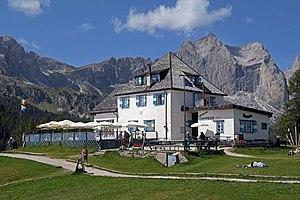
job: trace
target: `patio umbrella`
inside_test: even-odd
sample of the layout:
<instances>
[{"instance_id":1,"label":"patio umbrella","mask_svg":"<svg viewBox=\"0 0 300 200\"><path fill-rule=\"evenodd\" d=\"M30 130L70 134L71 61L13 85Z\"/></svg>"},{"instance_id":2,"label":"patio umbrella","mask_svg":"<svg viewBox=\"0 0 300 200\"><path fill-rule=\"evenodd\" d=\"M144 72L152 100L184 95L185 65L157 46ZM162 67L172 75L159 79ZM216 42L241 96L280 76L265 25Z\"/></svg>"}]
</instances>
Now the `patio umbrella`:
<instances>
[{"instance_id":1,"label":"patio umbrella","mask_svg":"<svg viewBox=\"0 0 300 200\"><path fill-rule=\"evenodd\" d=\"M205 124L198 122L193 124L190 126L194 128L195 127L208 126L210 125L206 124Z\"/></svg>"},{"instance_id":2,"label":"patio umbrella","mask_svg":"<svg viewBox=\"0 0 300 200\"><path fill-rule=\"evenodd\" d=\"M144 124L136 122L126 122L122 123L119 123L123 126L121 127L133 128L135 127L144 128L149 126L146 124Z\"/></svg>"},{"instance_id":3,"label":"patio umbrella","mask_svg":"<svg viewBox=\"0 0 300 200\"><path fill-rule=\"evenodd\" d=\"M99 123L95 122L87 122L89 123L85 123L85 127L83 128L92 129L96 127L99 126Z\"/></svg>"},{"instance_id":4,"label":"patio umbrella","mask_svg":"<svg viewBox=\"0 0 300 200\"><path fill-rule=\"evenodd\" d=\"M61 128L66 129L68 128L73 124L75 123L69 120L63 120L56 123L56 124L60 126Z\"/></svg>"},{"instance_id":5,"label":"patio umbrella","mask_svg":"<svg viewBox=\"0 0 300 200\"><path fill-rule=\"evenodd\" d=\"M190 126L192 127L199 127L201 125L198 121L198 123L195 123Z\"/></svg>"},{"instance_id":6,"label":"patio umbrella","mask_svg":"<svg viewBox=\"0 0 300 200\"><path fill-rule=\"evenodd\" d=\"M45 128L56 129L61 127L57 124L57 122L56 121L52 121L50 122L38 125L35 127L41 129L41 128Z\"/></svg>"},{"instance_id":7,"label":"patio umbrella","mask_svg":"<svg viewBox=\"0 0 300 200\"><path fill-rule=\"evenodd\" d=\"M106 122L105 121L103 122L97 123L97 127L95 127L95 129L108 128L118 128L122 127L122 125L118 123Z\"/></svg>"},{"instance_id":8,"label":"patio umbrella","mask_svg":"<svg viewBox=\"0 0 300 200\"><path fill-rule=\"evenodd\" d=\"M78 123L74 123L70 125L70 129L80 129L85 128L86 124L82 122L76 122Z\"/></svg>"}]
</instances>

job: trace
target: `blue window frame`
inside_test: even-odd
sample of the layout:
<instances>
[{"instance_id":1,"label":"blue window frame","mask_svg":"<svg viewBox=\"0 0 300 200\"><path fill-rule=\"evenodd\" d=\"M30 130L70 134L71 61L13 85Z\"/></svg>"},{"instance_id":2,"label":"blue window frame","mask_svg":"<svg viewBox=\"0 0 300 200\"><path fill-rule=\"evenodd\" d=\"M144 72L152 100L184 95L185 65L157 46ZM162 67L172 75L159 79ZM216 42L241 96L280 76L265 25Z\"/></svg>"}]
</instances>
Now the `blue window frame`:
<instances>
[{"instance_id":1,"label":"blue window frame","mask_svg":"<svg viewBox=\"0 0 300 200\"><path fill-rule=\"evenodd\" d=\"M135 85L145 85L146 83L146 76L139 76L135 78Z\"/></svg>"},{"instance_id":2,"label":"blue window frame","mask_svg":"<svg viewBox=\"0 0 300 200\"><path fill-rule=\"evenodd\" d=\"M160 74L152 74L152 78L151 76L152 80L152 83L155 83L160 82Z\"/></svg>"},{"instance_id":3,"label":"blue window frame","mask_svg":"<svg viewBox=\"0 0 300 200\"><path fill-rule=\"evenodd\" d=\"M216 105L216 97L210 96L209 101L210 105Z\"/></svg>"},{"instance_id":4,"label":"blue window frame","mask_svg":"<svg viewBox=\"0 0 300 200\"><path fill-rule=\"evenodd\" d=\"M216 133L224 134L224 120L218 120L220 121L216 121Z\"/></svg>"},{"instance_id":5,"label":"blue window frame","mask_svg":"<svg viewBox=\"0 0 300 200\"><path fill-rule=\"evenodd\" d=\"M201 76L192 76L192 81L195 86L199 86L203 83L202 82Z\"/></svg>"},{"instance_id":6,"label":"blue window frame","mask_svg":"<svg viewBox=\"0 0 300 200\"><path fill-rule=\"evenodd\" d=\"M136 97L136 106L139 107L145 107L147 103L147 95L139 95L137 96Z\"/></svg>"},{"instance_id":7,"label":"blue window frame","mask_svg":"<svg viewBox=\"0 0 300 200\"><path fill-rule=\"evenodd\" d=\"M161 94L154 94L153 97L153 105L157 106L162 105L164 105L165 98L165 94L163 93L159 93Z\"/></svg>"},{"instance_id":8,"label":"blue window frame","mask_svg":"<svg viewBox=\"0 0 300 200\"><path fill-rule=\"evenodd\" d=\"M144 124L145 124L148 126L143 129L147 132L154 131L155 131L155 120L144 120Z\"/></svg>"},{"instance_id":9,"label":"blue window frame","mask_svg":"<svg viewBox=\"0 0 300 200\"><path fill-rule=\"evenodd\" d=\"M132 133L130 132L136 131L137 128L135 127L130 127L128 128L128 132ZM130 120L127 122L138 122L138 120Z\"/></svg>"},{"instance_id":10,"label":"blue window frame","mask_svg":"<svg viewBox=\"0 0 300 200\"><path fill-rule=\"evenodd\" d=\"M125 108L129 108L130 102L130 101L129 97L123 97L125 98L120 98L119 101L119 107L123 109Z\"/></svg>"},{"instance_id":11,"label":"blue window frame","mask_svg":"<svg viewBox=\"0 0 300 200\"><path fill-rule=\"evenodd\" d=\"M240 132L243 133L256 133L257 131L257 123L256 121L246 120L240 120Z\"/></svg>"}]
</instances>

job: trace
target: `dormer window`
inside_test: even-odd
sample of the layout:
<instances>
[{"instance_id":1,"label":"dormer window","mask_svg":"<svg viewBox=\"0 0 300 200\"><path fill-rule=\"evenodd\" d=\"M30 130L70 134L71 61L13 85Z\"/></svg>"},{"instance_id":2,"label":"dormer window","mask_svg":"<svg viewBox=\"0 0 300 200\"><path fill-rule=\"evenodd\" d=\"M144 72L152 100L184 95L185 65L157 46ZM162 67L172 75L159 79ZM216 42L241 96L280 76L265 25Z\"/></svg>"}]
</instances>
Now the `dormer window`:
<instances>
[{"instance_id":1,"label":"dormer window","mask_svg":"<svg viewBox=\"0 0 300 200\"><path fill-rule=\"evenodd\" d=\"M155 83L160 82L160 74L153 74L151 75L152 81L152 83Z\"/></svg>"},{"instance_id":2,"label":"dormer window","mask_svg":"<svg viewBox=\"0 0 300 200\"><path fill-rule=\"evenodd\" d=\"M146 85L146 76L139 76L135 78L135 85Z\"/></svg>"},{"instance_id":3,"label":"dormer window","mask_svg":"<svg viewBox=\"0 0 300 200\"><path fill-rule=\"evenodd\" d=\"M195 86L201 86L202 82L201 76L192 76L192 81Z\"/></svg>"}]
</instances>

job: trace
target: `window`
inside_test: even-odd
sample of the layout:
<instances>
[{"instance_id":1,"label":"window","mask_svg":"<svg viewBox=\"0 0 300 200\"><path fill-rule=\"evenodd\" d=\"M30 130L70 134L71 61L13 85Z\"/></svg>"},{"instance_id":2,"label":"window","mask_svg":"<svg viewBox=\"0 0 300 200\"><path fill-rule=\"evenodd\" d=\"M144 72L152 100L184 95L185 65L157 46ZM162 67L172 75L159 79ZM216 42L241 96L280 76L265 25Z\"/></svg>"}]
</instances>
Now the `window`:
<instances>
[{"instance_id":1,"label":"window","mask_svg":"<svg viewBox=\"0 0 300 200\"><path fill-rule=\"evenodd\" d=\"M152 74L152 83L155 83L160 82L160 74Z\"/></svg>"},{"instance_id":2,"label":"window","mask_svg":"<svg viewBox=\"0 0 300 200\"><path fill-rule=\"evenodd\" d=\"M130 101L129 97L123 97L125 98L120 98L119 100L119 104L120 108L129 108L130 102Z\"/></svg>"},{"instance_id":3,"label":"window","mask_svg":"<svg viewBox=\"0 0 300 200\"><path fill-rule=\"evenodd\" d=\"M147 128L146 126L144 130L147 131L145 132L155 131L155 120L144 120L144 124L148 125L147 126Z\"/></svg>"},{"instance_id":4,"label":"window","mask_svg":"<svg viewBox=\"0 0 300 200\"><path fill-rule=\"evenodd\" d=\"M196 86L200 86L202 83L202 81L201 76L193 76L192 79L193 84Z\"/></svg>"},{"instance_id":5,"label":"window","mask_svg":"<svg viewBox=\"0 0 300 200\"><path fill-rule=\"evenodd\" d=\"M211 97L213 96L209 97L209 104L212 105L216 105L216 97Z\"/></svg>"},{"instance_id":6,"label":"window","mask_svg":"<svg viewBox=\"0 0 300 200\"><path fill-rule=\"evenodd\" d=\"M193 98L194 96L194 105L195 107L199 107L200 106L200 102L201 94L199 93L194 93Z\"/></svg>"},{"instance_id":7,"label":"window","mask_svg":"<svg viewBox=\"0 0 300 200\"><path fill-rule=\"evenodd\" d=\"M146 76L139 76L135 78L135 85L145 85L146 83Z\"/></svg>"},{"instance_id":8,"label":"window","mask_svg":"<svg viewBox=\"0 0 300 200\"><path fill-rule=\"evenodd\" d=\"M136 96L136 106L139 107L145 107L147 102L147 95L138 95L140 96Z\"/></svg>"},{"instance_id":9,"label":"window","mask_svg":"<svg viewBox=\"0 0 300 200\"><path fill-rule=\"evenodd\" d=\"M153 97L153 104L156 106L160 105L164 105L164 101L165 95L164 93L159 93L161 94L154 94Z\"/></svg>"},{"instance_id":10,"label":"window","mask_svg":"<svg viewBox=\"0 0 300 200\"><path fill-rule=\"evenodd\" d=\"M130 127L128 128L128 132L132 133L130 132L136 131L137 128L135 127ZM128 122L138 122L138 120L128 120Z\"/></svg>"},{"instance_id":11,"label":"window","mask_svg":"<svg viewBox=\"0 0 300 200\"><path fill-rule=\"evenodd\" d=\"M261 123L261 129L263 130L267 130L268 128L268 127L267 123Z\"/></svg>"},{"instance_id":12,"label":"window","mask_svg":"<svg viewBox=\"0 0 300 200\"><path fill-rule=\"evenodd\" d=\"M243 133L256 133L257 131L257 123L256 121L240 120L240 132Z\"/></svg>"},{"instance_id":13,"label":"window","mask_svg":"<svg viewBox=\"0 0 300 200\"><path fill-rule=\"evenodd\" d=\"M224 120L219 120L221 121L216 121L216 133L224 134Z\"/></svg>"}]
</instances>

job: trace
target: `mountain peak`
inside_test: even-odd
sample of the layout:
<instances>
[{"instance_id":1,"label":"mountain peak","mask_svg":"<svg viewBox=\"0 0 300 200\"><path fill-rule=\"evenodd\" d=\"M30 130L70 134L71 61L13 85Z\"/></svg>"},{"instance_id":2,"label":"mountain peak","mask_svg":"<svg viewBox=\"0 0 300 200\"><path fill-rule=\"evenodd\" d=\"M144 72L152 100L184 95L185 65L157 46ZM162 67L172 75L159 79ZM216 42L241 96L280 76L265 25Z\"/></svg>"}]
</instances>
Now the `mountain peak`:
<instances>
[{"instance_id":1,"label":"mountain peak","mask_svg":"<svg viewBox=\"0 0 300 200\"><path fill-rule=\"evenodd\" d=\"M293 64L292 69L294 71L299 70L300 68L300 56L296 56L296 57Z\"/></svg>"}]
</instances>

